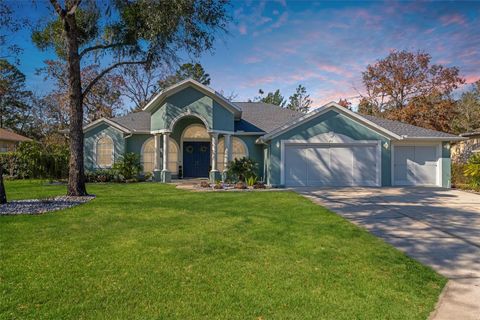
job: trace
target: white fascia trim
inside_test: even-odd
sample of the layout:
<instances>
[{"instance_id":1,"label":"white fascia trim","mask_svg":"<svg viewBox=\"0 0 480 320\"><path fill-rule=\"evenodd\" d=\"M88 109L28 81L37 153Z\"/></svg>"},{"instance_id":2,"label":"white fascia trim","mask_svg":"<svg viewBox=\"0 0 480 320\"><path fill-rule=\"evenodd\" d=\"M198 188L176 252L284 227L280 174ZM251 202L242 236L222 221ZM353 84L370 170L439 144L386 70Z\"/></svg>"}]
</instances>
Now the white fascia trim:
<instances>
[{"instance_id":1,"label":"white fascia trim","mask_svg":"<svg viewBox=\"0 0 480 320\"><path fill-rule=\"evenodd\" d=\"M264 132L248 132L236 131L235 130L234 135L239 136L248 136L253 135L251 136L263 135L266 133Z\"/></svg>"},{"instance_id":2,"label":"white fascia trim","mask_svg":"<svg viewBox=\"0 0 480 320\"><path fill-rule=\"evenodd\" d=\"M240 108L229 101L219 93L211 88L193 79L189 78L171 86L163 90L150 100L147 104L143 109L145 111L149 111L155 106L157 102L160 102L164 99L182 90L187 87L191 86L206 94L215 100L223 106L228 109L232 112L239 118L242 112Z\"/></svg>"},{"instance_id":3,"label":"white fascia trim","mask_svg":"<svg viewBox=\"0 0 480 320\"><path fill-rule=\"evenodd\" d=\"M420 141L430 142L429 141L435 142L442 141L446 142L455 141L463 141L468 140L468 139L459 136L457 137L416 137L402 136L402 141L413 141L411 142Z\"/></svg>"},{"instance_id":4,"label":"white fascia trim","mask_svg":"<svg viewBox=\"0 0 480 320\"><path fill-rule=\"evenodd\" d=\"M400 140L402 139L402 137L390 131L351 111L345 108L334 102L331 102L305 115L294 120L293 122L286 124L259 138L258 142L266 141L276 137L281 134L317 117L331 110L335 110L353 119L367 127L374 130L384 136L390 139L392 138Z\"/></svg>"},{"instance_id":5,"label":"white fascia trim","mask_svg":"<svg viewBox=\"0 0 480 320\"><path fill-rule=\"evenodd\" d=\"M117 123L106 118L101 118L97 120L92 122L89 124L83 127L83 132L86 132L94 128L103 123L105 123L125 133L131 133L131 131L127 128L123 126L122 126Z\"/></svg>"},{"instance_id":6,"label":"white fascia trim","mask_svg":"<svg viewBox=\"0 0 480 320\"><path fill-rule=\"evenodd\" d=\"M163 129L159 130L155 130L148 132L153 135L158 134L171 133L172 131L168 129Z\"/></svg>"},{"instance_id":7,"label":"white fascia trim","mask_svg":"<svg viewBox=\"0 0 480 320\"><path fill-rule=\"evenodd\" d=\"M238 131L234 131L216 130L208 130L209 133L228 134L232 135L233 136L247 136L251 135L255 136L258 135L262 135L266 133L264 132L252 132Z\"/></svg>"}]
</instances>

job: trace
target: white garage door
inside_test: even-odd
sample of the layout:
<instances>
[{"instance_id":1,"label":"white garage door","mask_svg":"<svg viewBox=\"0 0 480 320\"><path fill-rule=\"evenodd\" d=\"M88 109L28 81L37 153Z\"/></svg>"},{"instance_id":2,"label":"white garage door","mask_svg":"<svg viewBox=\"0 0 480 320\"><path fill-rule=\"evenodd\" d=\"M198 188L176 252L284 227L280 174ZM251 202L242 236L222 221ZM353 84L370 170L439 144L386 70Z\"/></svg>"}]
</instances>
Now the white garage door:
<instances>
[{"instance_id":1,"label":"white garage door","mask_svg":"<svg viewBox=\"0 0 480 320\"><path fill-rule=\"evenodd\" d=\"M437 146L394 146L394 185L419 185L432 186L437 185L437 167L438 165Z\"/></svg>"},{"instance_id":2,"label":"white garage door","mask_svg":"<svg viewBox=\"0 0 480 320\"><path fill-rule=\"evenodd\" d=\"M377 170L380 164L377 159L377 145L348 146L336 145L293 145L285 145L285 160L284 165L286 186L377 186L380 180L378 176L380 170Z\"/></svg>"}]
</instances>

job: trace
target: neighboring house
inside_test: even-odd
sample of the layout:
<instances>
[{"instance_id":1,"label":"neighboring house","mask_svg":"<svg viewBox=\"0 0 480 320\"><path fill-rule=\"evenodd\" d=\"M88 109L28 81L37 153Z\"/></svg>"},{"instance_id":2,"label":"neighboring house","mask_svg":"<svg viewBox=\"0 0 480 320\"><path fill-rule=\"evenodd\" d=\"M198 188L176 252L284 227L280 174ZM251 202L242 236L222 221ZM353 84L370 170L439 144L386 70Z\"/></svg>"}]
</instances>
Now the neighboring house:
<instances>
[{"instance_id":1,"label":"neighboring house","mask_svg":"<svg viewBox=\"0 0 480 320\"><path fill-rule=\"evenodd\" d=\"M0 152L16 151L15 150L19 143L25 141L31 141L31 139L8 130L1 128L0 129Z\"/></svg>"},{"instance_id":2,"label":"neighboring house","mask_svg":"<svg viewBox=\"0 0 480 320\"><path fill-rule=\"evenodd\" d=\"M472 155L476 153L480 153L480 130L474 132L466 133L459 135L467 139L464 141L460 141L452 145L451 154L453 162L465 163Z\"/></svg>"},{"instance_id":3,"label":"neighboring house","mask_svg":"<svg viewBox=\"0 0 480 320\"><path fill-rule=\"evenodd\" d=\"M155 180L165 182L178 177L209 177L213 181L221 178L228 162L234 158L249 157L259 163L259 176L270 186L368 186L419 185L450 187L450 142L463 140L465 138L397 122L357 114L332 102L307 114L300 113L269 104L254 102L230 102L214 90L193 80L189 79L163 90L148 103L143 111L116 118L100 119L85 126L85 166L87 170L109 167L127 151L139 154L145 171L153 171Z\"/></svg>"}]
</instances>

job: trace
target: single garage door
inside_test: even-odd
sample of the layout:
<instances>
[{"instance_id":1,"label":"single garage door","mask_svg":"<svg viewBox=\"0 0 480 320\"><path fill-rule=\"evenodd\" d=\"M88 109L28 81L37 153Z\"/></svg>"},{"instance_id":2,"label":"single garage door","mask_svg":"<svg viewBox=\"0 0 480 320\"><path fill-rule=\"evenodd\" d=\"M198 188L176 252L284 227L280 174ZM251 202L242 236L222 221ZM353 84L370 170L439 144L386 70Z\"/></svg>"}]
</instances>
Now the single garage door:
<instances>
[{"instance_id":1,"label":"single garage door","mask_svg":"<svg viewBox=\"0 0 480 320\"><path fill-rule=\"evenodd\" d=\"M394 146L394 185L416 185L433 186L437 185L437 170L438 163L437 146Z\"/></svg>"},{"instance_id":2,"label":"single garage door","mask_svg":"<svg viewBox=\"0 0 480 320\"><path fill-rule=\"evenodd\" d=\"M293 145L285 145L285 160L284 165L286 186L375 186L379 185L379 169L380 163L378 163L377 156L378 145L375 144L347 146L342 144L336 145L332 145L292 144Z\"/></svg>"}]
</instances>

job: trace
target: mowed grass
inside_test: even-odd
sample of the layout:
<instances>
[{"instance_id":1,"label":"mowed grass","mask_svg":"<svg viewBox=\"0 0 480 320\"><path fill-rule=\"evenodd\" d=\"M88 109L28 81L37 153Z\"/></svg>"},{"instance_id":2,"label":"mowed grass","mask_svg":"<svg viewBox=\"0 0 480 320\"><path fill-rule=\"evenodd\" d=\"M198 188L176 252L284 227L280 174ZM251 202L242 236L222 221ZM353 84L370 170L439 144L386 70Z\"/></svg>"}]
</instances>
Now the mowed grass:
<instances>
[{"instance_id":1,"label":"mowed grass","mask_svg":"<svg viewBox=\"0 0 480 320\"><path fill-rule=\"evenodd\" d=\"M291 192L200 193L177 190L173 186L150 183L135 184L96 184L87 186L89 191L98 197L89 203L75 208L37 216L0 216L0 319L360 319L426 319L433 308L446 280L378 239L325 209ZM6 186L10 199L45 197L65 193L65 186L47 186L39 181L7 181Z\"/></svg>"}]
</instances>

